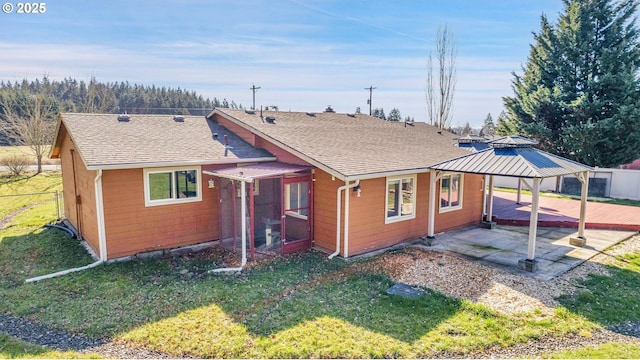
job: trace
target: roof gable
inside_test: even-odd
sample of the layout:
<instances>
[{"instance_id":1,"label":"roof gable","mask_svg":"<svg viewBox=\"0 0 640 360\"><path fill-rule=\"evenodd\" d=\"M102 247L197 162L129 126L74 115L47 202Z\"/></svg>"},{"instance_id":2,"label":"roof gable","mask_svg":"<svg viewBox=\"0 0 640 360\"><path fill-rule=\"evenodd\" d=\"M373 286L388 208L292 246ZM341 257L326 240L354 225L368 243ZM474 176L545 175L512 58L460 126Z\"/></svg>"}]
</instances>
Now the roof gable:
<instances>
[{"instance_id":1,"label":"roof gable","mask_svg":"<svg viewBox=\"0 0 640 360\"><path fill-rule=\"evenodd\" d=\"M103 168L144 167L189 164L231 163L273 159L272 155L265 151L253 147L226 129L212 121L200 116L186 116L174 119L173 115L130 115L128 121L119 121L116 114L65 113L59 118L62 124L71 137L81 157L88 169ZM53 143L58 145L59 139L55 138ZM226 137L228 146L223 143ZM64 133L60 132L58 137Z\"/></svg>"}]
</instances>

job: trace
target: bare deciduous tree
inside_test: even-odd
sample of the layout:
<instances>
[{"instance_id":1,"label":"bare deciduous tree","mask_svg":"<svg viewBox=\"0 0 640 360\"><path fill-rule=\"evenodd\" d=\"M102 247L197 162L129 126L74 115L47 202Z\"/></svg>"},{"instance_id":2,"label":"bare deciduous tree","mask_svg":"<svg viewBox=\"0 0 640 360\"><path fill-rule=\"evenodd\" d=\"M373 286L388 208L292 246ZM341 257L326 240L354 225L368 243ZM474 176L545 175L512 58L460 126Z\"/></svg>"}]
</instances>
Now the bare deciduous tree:
<instances>
[{"instance_id":1,"label":"bare deciduous tree","mask_svg":"<svg viewBox=\"0 0 640 360\"><path fill-rule=\"evenodd\" d=\"M44 97L40 95L31 95L26 93L10 97L5 96L0 99L0 106L2 111L0 114L0 129L10 141L17 145L25 145L30 147L37 159L37 173L42 172L42 159L46 151L48 151L55 129L55 115L56 113L54 101L46 101Z\"/></svg>"},{"instance_id":2,"label":"bare deciduous tree","mask_svg":"<svg viewBox=\"0 0 640 360\"><path fill-rule=\"evenodd\" d=\"M427 64L426 89L426 98L427 112L430 124L442 129L449 128L452 118L452 108L457 78L456 67L457 47L453 38L453 34L446 25L438 28L436 40L436 51L437 69L434 69L433 56L430 51ZM437 74L433 73L437 70Z\"/></svg>"}]
</instances>

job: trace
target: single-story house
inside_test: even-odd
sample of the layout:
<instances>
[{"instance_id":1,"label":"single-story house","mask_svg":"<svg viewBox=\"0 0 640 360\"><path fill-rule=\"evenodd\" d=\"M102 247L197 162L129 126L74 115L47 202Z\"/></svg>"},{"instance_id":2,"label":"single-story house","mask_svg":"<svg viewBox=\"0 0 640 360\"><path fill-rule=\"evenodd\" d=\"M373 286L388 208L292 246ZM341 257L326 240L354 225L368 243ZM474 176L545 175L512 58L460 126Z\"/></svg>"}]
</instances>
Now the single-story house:
<instances>
[{"instance_id":1,"label":"single-story house","mask_svg":"<svg viewBox=\"0 0 640 360\"><path fill-rule=\"evenodd\" d=\"M216 241L223 245L243 247L243 254L269 250L287 253L313 247L344 257L370 252L408 240L482 222L485 183L483 175L432 171L431 165L470 153L456 146L455 135L423 123L388 122L368 115L335 113L330 109L316 113L228 109L216 108L206 116L132 115L65 113L60 115L50 157L61 159L65 216L76 233L87 242L102 261L146 252Z\"/></svg>"}]
</instances>

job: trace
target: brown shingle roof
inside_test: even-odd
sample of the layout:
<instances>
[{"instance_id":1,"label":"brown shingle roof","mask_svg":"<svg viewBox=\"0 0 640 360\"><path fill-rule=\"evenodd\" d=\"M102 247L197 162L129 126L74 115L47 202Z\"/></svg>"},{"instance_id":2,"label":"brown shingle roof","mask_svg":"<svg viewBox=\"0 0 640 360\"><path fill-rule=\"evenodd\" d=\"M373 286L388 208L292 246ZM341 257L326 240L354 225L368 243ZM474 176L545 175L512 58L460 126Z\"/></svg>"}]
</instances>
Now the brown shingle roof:
<instances>
[{"instance_id":1,"label":"brown shingle roof","mask_svg":"<svg viewBox=\"0 0 640 360\"><path fill-rule=\"evenodd\" d=\"M62 123L70 135L87 167L92 168L109 167L152 166L192 164L227 163L274 157L267 152L253 147L229 131L212 121L200 116L184 116L183 121L174 121L173 115L143 115L131 114L129 122L119 122L117 114L66 113L61 115ZM230 149L225 157L224 135L228 136ZM214 133L219 134L216 139Z\"/></svg>"},{"instance_id":2,"label":"brown shingle roof","mask_svg":"<svg viewBox=\"0 0 640 360\"><path fill-rule=\"evenodd\" d=\"M275 125L261 120L260 111L250 114L243 110L215 109L209 116L216 113L286 148L297 155L317 166L345 178L376 174L426 169L430 165L467 154L467 150L455 147L455 135L423 123L415 123L415 126L405 126L403 122L388 122L364 114L316 113L312 115L302 112L285 112L263 111L265 121L267 116L275 118Z\"/></svg>"}]
</instances>

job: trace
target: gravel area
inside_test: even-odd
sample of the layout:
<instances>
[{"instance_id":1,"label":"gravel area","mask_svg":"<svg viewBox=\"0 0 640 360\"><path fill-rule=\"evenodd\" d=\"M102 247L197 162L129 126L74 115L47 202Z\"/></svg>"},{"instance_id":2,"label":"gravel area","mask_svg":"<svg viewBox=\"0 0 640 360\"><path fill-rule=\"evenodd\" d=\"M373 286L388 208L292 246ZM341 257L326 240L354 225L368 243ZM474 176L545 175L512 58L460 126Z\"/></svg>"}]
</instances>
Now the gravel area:
<instances>
[{"instance_id":1,"label":"gravel area","mask_svg":"<svg viewBox=\"0 0 640 360\"><path fill-rule=\"evenodd\" d=\"M106 358L131 359L142 359L169 358L166 354L140 349L128 347L122 344L91 338L81 334L72 334L64 331L58 330L46 325L30 321L4 313L0 313L0 331L1 331L15 338L31 343L62 351L77 351L82 353L97 354Z\"/></svg>"},{"instance_id":2,"label":"gravel area","mask_svg":"<svg viewBox=\"0 0 640 360\"><path fill-rule=\"evenodd\" d=\"M376 263L396 281L429 288L439 291L449 296L467 299L473 302L483 304L496 311L505 314L514 314L532 311L538 308L540 318L553 316L554 308L560 305L555 299L562 294L573 293L580 290L578 281L587 278L588 274L608 274L605 264L618 262L613 256L634 252L640 252L640 234L636 236L600 254L557 278L545 281L508 272L453 254L438 252L419 247L381 257ZM640 342L640 322L629 322L592 332L589 336L571 335L560 338L549 337L504 349L500 348L490 349L474 354L465 354L461 357L510 357L533 356L560 350L574 349L611 342ZM445 358L457 357L457 354L440 354Z\"/></svg>"}]
</instances>

